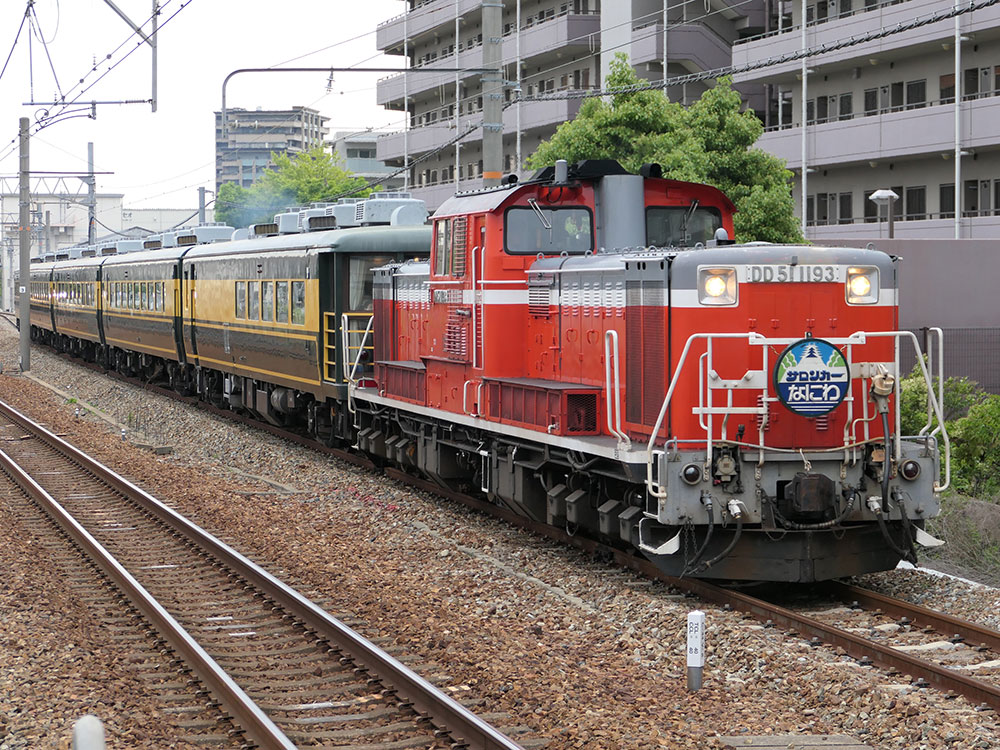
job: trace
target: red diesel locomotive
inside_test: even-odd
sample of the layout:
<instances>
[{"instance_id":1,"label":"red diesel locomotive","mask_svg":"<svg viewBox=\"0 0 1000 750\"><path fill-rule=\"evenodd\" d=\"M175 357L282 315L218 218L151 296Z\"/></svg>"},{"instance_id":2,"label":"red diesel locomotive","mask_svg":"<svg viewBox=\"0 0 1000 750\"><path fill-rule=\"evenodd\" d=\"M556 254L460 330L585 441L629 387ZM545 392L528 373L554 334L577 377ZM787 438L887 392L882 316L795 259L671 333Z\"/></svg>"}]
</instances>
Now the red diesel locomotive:
<instances>
[{"instance_id":1,"label":"red diesel locomotive","mask_svg":"<svg viewBox=\"0 0 1000 750\"><path fill-rule=\"evenodd\" d=\"M632 176L614 162L595 161L552 168L521 185L454 197L435 212L431 259L376 269L373 377L354 388L361 448L431 477L446 487L473 489L534 519L635 545L671 574L735 579L809 581L889 568L913 554L913 542L935 543L922 529L924 519L938 513L941 482L936 435L901 437L895 412L900 347L918 345L911 333L899 332L895 259L877 250L731 243L733 205L715 188L662 179L655 164Z\"/></svg>"},{"instance_id":2,"label":"red diesel locomotive","mask_svg":"<svg viewBox=\"0 0 1000 750\"><path fill-rule=\"evenodd\" d=\"M947 434L932 427L941 396L929 388L928 425L918 436L902 436L897 409L901 352L909 348L930 380L915 336L899 329L895 258L877 250L733 242L733 204L713 187L664 179L656 164L630 175L614 161L587 161L545 169L523 183L454 196L434 214L430 227L345 227L346 217L400 216L393 198L380 195L372 206L304 210L256 227L247 240L41 265L32 269L32 330L36 339L279 424L300 428L327 443L340 443L452 489L475 493L531 518L643 551L667 573L736 580L812 581L885 569L914 556L914 545L937 543L921 527L939 511L939 494L948 484ZM155 351L147 346L154 323L172 332Z\"/></svg>"}]
</instances>

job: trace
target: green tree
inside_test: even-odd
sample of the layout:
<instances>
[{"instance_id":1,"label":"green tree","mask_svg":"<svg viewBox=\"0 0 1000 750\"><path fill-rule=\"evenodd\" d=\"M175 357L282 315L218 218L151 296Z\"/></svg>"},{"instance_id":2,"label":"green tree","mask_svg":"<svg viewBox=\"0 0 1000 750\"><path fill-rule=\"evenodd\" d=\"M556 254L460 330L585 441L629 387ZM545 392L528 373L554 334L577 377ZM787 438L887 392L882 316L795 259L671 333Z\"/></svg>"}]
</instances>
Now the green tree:
<instances>
[{"instance_id":1,"label":"green tree","mask_svg":"<svg viewBox=\"0 0 1000 750\"><path fill-rule=\"evenodd\" d=\"M275 166L267 170L248 189L229 182L220 187L216 201L216 219L237 227L272 221L274 215L287 206L300 205L327 200L339 196L365 197L370 192L363 178L355 176L344 168L338 156L329 154L321 147L291 156L284 153L271 155Z\"/></svg>"},{"instance_id":2,"label":"green tree","mask_svg":"<svg viewBox=\"0 0 1000 750\"><path fill-rule=\"evenodd\" d=\"M920 367L915 365L912 372L900 381L901 397L900 406L901 430L904 435L916 435L927 422L927 386ZM951 434L957 421L968 414L971 407L986 400L989 396L978 383L966 377L949 377L944 380L942 409L946 427ZM935 375L933 379L933 388L938 392L938 379ZM932 425L937 426L937 419L932 419Z\"/></svg>"},{"instance_id":3,"label":"green tree","mask_svg":"<svg viewBox=\"0 0 1000 750\"><path fill-rule=\"evenodd\" d=\"M670 178L710 184L725 192L738 208L734 221L739 241L803 242L795 216L790 186L791 173L780 159L753 146L764 128L753 113L741 111L741 99L726 77L687 108L668 100L662 90L629 90L643 84L621 52L612 63L606 86L612 94L609 102L596 98L586 100L575 119L562 124L550 140L543 142L527 162L533 168L545 167L558 159L576 160L605 158L616 159L627 169L636 173L644 162L659 162Z\"/></svg>"},{"instance_id":4,"label":"green tree","mask_svg":"<svg viewBox=\"0 0 1000 750\"><path fill-rule=\"evenodd\" d=\"M983 499L996 496L1000 489L1000 395L991 395L984 400L971 406L967 415L958 420L953 429L953 479L956 490Z\"/></svg>"}]
</instances>

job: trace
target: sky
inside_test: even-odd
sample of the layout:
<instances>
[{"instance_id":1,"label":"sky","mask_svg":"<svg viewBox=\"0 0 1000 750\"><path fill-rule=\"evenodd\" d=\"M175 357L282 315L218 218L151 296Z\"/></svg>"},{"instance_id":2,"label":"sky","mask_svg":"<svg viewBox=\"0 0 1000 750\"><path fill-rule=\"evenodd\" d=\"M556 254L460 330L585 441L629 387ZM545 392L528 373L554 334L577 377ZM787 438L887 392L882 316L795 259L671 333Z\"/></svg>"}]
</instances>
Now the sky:
<instances>
[{"instance_id":1,"label":"sky","mask_svg":"<svg viewBox=\"0 0 1000 750\"><path fill-rule=\"evenodd\" d=\"M221 109L222 82L235 69L254 67L399 67L402 58L379 55L375 42L376 25L404 12L401 0L162 0L158 41L158 104L154 114L149 104L97 104L97 120L70 112L32 136L30 147L31 171L80 172L87 170L87 143L93 142L96 173L98 193L122 193L125 208L197 208L199 185L214 191L214 112ZM151 93L151 51L105 0L33 0L31 19L14 42L31 0L0 0L0 65L7 64L0 78L0 177L17 179L19 118L27 116L33 125L47 106L23 106L28 102L53 102L62 96L88 103L83 114L90 115L89 101L149 100ZM329 130L401 129L403 118L376 105L375 85L381 73L336 73L328 93L328 73L245 73L235 76L226 87L227 107L278 109L307 105L327 116ZM112 0L138 26L149 20L152 0Z\"/></svg>"}]
</instances>

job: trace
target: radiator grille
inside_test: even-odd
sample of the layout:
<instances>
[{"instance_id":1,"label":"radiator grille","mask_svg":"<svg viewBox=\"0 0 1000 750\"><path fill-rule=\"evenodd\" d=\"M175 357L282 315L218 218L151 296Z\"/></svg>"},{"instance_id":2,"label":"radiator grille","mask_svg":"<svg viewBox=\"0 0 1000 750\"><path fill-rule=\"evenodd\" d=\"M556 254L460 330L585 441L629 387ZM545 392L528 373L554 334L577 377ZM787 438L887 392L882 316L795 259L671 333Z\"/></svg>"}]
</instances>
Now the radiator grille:
<instances>
[{"instance_id":1,"label":"radiator grille","mask_svg":"<svg viewBox=\"0 0 1000 750\"><path fill-rule=\"evenodd\" d=\"M575 393L567 395L566 404L565 432L575 434L590 434L597 430L598 409L597 394L593 393Z\"/></svg>"},{"instance_id":2,"label":"radiator grille","mask_svg":"<svg viewBox=\"0 0 1000 750\"><path fill-rule=\"evenodd\" d=\"M444 352L452 358L463 360L468 360L469 317L467 308L452 305L449 306L444 339Z\"/></svg>"},{"instance_id":3,"label":"radiator grille","mask_svg":"<svg viewBox=\"0 0 1000 750\"><path fill-rule=\"evenodd\" d=\"M550 291L552 282L551 279L544 279L534 280L529 280L528 293L528 304L529 314L534 317L545 318L550 318Z\"/></svg>"},{"instance_id":4,"label":"radiator grille","mask_svg":"<svg viewBox=\"0 0 1000 750\"><path fill-rule=\"evenodd\" d=\"M467 217L458 217L453 220L452 235L453 248L452 257L452 275L456 277L463 277L466 272L466 252L467 230Z\"/></svg>"}]
</instances>

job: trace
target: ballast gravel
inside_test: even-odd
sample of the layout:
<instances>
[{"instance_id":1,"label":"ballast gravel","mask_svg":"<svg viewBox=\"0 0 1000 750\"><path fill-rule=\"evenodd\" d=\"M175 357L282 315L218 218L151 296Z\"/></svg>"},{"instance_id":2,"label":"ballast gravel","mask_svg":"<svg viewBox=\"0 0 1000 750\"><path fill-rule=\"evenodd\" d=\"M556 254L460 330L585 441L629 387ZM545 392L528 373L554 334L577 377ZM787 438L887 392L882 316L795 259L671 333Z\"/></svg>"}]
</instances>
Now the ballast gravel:
<instances>
[{"instance_id":1,"label":"ballast gravel","mask_svg":"<svg viewBox=\"0 0 1000 750\"><path fill-rule=\"evenodd\" d=\"M726 612L441 500L400 485L384 477L110 379L33 347L31 375L61 390L65 398L21 375L0 376L0 398L25 411L279 575L326 598L329 609L353 612L367 637L387 638L450 676L450 682L482 712L507 714L497 725L527 727L552 749L720 748L719 736L746 734L845 734L877 749L1000 748L1000 725L995 714L934 690L912 687L902 674L894 677L732 612ZM71 714L91 709L111 727L166 724L155 696L134 694L126 682L106 687L106 699L93 698L102 655L114 661L99 627L88 625L83 609L72 625L64 615L68 593L14 522L12 533L4 526L0 607L18 614L0 623L0 748L66 747ZM910 570L868 576L867 585L997 627L1000 591ZM695 607L707 611L705 686L694 694L686 689L686 616ZM13 331L0 327L0 351L5 373L12 373L18 347ZM72 641L91 656L73 662L74 653L18 646ZM159 457L135 442L169 445L173 452ZM128 427L123 440L119 423L145 425L145 436ZM111 747L149 747L122 738ZM102 411L111 422L100 419L82 403Z\"/></svg>"}]
</instances>

